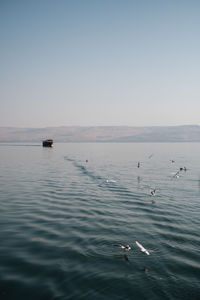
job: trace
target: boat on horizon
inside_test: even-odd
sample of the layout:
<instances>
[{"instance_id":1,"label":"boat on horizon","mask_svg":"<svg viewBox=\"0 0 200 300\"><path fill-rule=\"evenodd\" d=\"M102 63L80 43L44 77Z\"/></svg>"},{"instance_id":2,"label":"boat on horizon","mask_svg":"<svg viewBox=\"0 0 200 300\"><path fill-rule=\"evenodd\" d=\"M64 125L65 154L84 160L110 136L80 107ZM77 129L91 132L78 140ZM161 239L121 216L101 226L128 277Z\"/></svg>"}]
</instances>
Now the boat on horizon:
<instances>
[{"instance_id":1,"label":"boat on horizon","mask_svg":"<svg viewBox=\"0 0 200 300\"><path fill-rule=\"evenodd\" d=\"M47 139L43 141L43 147L53 147L53 140L51 139Z\"/></svg>"}]
</instances>

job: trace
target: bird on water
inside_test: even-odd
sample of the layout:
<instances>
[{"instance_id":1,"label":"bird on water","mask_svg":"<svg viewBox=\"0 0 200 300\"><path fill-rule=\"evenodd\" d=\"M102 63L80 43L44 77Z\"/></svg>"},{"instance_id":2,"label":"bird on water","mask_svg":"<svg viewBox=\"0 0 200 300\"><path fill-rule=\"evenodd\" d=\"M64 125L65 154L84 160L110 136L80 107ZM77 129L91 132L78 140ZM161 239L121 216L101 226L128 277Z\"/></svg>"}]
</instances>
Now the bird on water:
<instances>
[{"instance_id":1,"label":"bird on water","mask_svg":"<svg viewBox=\"0 0 200 300\"><path fill-rule=\"evenodd\" d=\"M117 244L112 245L114 246L122 249L125 251L127 251L131 250L131 247L128 245L124 246L126 245Z\"/></svg>"}]
</instances>

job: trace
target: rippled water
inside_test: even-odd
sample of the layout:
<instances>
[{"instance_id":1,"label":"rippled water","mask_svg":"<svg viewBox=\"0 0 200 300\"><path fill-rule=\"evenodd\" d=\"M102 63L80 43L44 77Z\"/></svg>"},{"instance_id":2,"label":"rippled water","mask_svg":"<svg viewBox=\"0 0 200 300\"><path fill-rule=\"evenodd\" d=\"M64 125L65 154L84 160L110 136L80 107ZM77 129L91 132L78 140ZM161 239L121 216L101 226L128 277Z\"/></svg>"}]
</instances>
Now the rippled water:
<instances>
[{"instance_id":1,"label":"rippled water","mask_svg":"<svg viewBox=\"0 0 200 300\"><path fill-rule=\"evenodd\" d=\"M0 144L0 294L0 299L129 299L198 299L200 295L200 239L199 235L200 223L200 143L182 144L128 144L98 144L55 144L54 149L47 149L35 144ZM126 253L112 244L130 244L132 249ZM135 243L137 239L150 253L149 257L141 252ZM187 171L181 171L179 179L173 176L181 167L186 167ZM150 195L150 190L156 188L155 196ZM141 163L140 168L136 168L139 160Z\"/></svg>"}]
</instances>

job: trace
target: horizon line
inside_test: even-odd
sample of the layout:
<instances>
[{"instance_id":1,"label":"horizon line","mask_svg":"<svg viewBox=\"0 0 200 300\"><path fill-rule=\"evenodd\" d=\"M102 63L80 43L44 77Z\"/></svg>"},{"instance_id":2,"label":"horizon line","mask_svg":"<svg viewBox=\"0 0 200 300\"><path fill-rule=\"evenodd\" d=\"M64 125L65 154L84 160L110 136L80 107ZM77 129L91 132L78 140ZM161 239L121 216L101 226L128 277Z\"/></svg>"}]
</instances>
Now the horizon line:
<instances>
[{"instance_id":1,"label":"horizon line","mask_svg":"<svg viewBox=\"0 0 200 300\"><path fill-rule=\"evenodd\" d=\"M31 126L30 127L20 126L0 126L0 128L11 128L28 129L38 129L53 128L70 127L135 127L139 128L154 127L175 127L192 126L200 126L200 124L183 124L179 125L143 125L137 126L139 125L66 125L48 126L35 127Z\"/></svg>"}]
</instances>

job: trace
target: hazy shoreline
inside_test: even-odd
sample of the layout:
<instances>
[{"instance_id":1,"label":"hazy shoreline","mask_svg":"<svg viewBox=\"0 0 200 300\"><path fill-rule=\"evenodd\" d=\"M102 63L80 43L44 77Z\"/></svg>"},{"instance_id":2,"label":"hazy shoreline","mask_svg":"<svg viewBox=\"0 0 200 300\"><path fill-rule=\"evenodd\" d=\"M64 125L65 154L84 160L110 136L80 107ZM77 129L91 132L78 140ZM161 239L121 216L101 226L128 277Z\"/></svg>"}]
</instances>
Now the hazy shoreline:
<instances>
[{"instance_id":1,"label":"hazy shoreline","mask_svg":"<svg viewBox=\"0 0 200 300\"><path fill-rule=\"evenodd\" d=\"M0 127L0 142L3 143L10 142L8 143L21 142L36 142L40 143L43 139L50 138L54 139L55 142L89 142L87 143L96 142L94 143L101 142L105 143L109 142L122 143L133 142L137 143L156 142L200 142L200 125L183 125L179 126L151 126L147 127L125 126L65 126L57 127L35 128Z\"/></svg>"}]
</instances>

